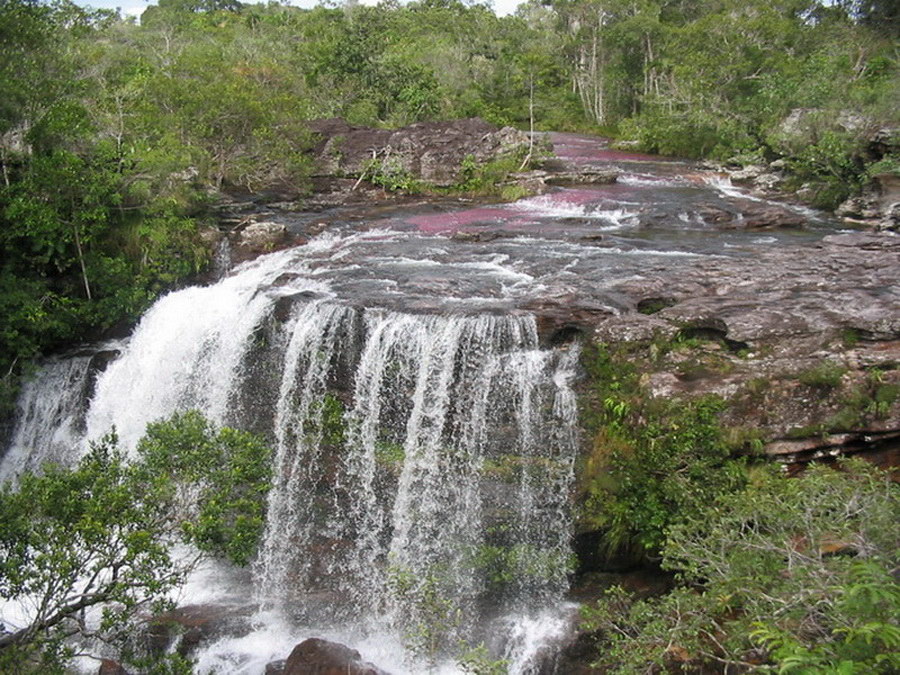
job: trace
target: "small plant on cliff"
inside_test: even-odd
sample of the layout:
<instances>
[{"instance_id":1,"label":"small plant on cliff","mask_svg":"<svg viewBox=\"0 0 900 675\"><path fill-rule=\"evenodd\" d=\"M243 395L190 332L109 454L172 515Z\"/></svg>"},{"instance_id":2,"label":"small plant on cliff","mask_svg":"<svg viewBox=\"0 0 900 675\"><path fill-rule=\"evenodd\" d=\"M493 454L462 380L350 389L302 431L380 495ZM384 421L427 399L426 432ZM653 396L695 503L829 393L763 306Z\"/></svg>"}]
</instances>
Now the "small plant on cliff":
<instances>
[{"instance_id":1,"label":"small plant on cliff","mask_svg":"<svg viewBox=\"0 0 900 675\"><path fill-rule=\"evenodd\" d=\"M165 609L169 592L181 585L190 571L206 556L223 557L243 566L251 560L263 528L265 501L270 479L269 451L256 436L228 428L216 429L197 412L187 412L149 426L131 462L112 434L94 445L74 468L46 465L40 475L24 474L16 486L6 485L0 491L0 597L26 608L26 619L2 617L7 633L0 635L0 673L60 672L74 652L69 638L80 636L118 645L125 644L140 614ZM181 543L193 544L194 555L174 555L171 546Z\"/></svg>"},{"instance_id":2,"label":"small plant on cliff","mask_svg":"<svg viewBox=\"0 0 900 675\"><path fill-rule=\"evenodd\" d=\"M413 653L426 659L433 666L439 657L449 652L459 639L457 633L463 619L462 609L455 602L447 582L447 572L436 566L422 573L400 564L392 564L388 570L388 585L395 599L404 608L400 620L405 645Z\"/></svg>"},{"instance_id":3,"label":"small plant on cliff","mask_svg":"<svg viewBox=\"0 0 900 675\"><path fill-rule=\"evenodd\" d=\"M616 673L650 672L663 667L692 672L706 667L786 673L891 673L900 668L900 587L894 577L899 561L896 523L900 513L900 489L881 471L860 461L845 461L840 470L813 466L802 478L788 478L776 471L760 473L746 490L722 496L669 530L662 551L662 567L676 573L677 587L664 597L636 601L618 587L584 612L586 627L599 632L599 665Z\"/></svg>"},{"instance_id":4,"label":"small plant on cliff","mask_svg":"<svg viewBox=\"0 0 900 675\"><path fill-rule=\"evenodd\" d=\"M381 159L371 159L364 165L361 177L389 192L417 192L420 188L419 184L411 173L400 164L399 160L389 157Z\"/></svg>"},{"instance_id":5,"label":"small plant on cliff","mask_svg":"<svg viewBox=\"0 0 900 675\"><path fill-rule=\"evenodd\" d=\"M457 192L484 195L493 195L512 200L525 196L527 190L517 185L504 185L511 174L523 170L522 164L528 149L524 148L516 151L502 154L484 163L479 163L473 155L468 155L462 160L458 182L452 189Z\"/></svg>"},{"instance_id":6,"label":"small plant on cliff","mask_svg":"<svg viewBox=\"0 0 900 675\"><path fill-rule=\"evenodd\" d=\"M797 378L802 384L815 388L827 390L836 388L840 385L843 375L847 372L847 368L835 362L826 360L812 367L798 373Z\"/></svg>"}]
</instances>

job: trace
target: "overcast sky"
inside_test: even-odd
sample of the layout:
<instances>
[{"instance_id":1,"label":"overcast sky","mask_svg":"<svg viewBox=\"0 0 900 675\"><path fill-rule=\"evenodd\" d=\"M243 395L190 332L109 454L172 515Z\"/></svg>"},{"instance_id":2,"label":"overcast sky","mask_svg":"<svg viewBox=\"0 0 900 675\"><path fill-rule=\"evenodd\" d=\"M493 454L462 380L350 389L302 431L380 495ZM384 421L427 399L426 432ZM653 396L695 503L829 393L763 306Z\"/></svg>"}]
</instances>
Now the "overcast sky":
<instances>
[{"instance_id":1,"label":"overcast sky","mask_svg":"<svg viewBox=\"0 0 900 675\"><path fill-rule=\"evenodd\" d=\"M118 8L128 15L139 15L148 6L156 3L152 1L142 0L74 0L77 4L88 7L114 9ZM523 0L492 0L495 10L498 15L502 16L513 13L518 5ZM291 0L289 4L301 7L314 7L319 0ZM378 0L361 0L362 4L375 5Z\"/></svg>"}]
</instances>

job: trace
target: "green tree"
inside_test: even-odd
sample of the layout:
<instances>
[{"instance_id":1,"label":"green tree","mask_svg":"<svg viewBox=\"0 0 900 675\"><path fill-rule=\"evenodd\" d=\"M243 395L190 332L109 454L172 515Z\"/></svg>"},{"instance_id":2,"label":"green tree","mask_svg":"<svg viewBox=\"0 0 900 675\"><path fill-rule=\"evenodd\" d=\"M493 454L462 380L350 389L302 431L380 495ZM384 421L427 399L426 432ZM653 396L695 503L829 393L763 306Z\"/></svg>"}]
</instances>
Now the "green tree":
<instances>
[{"instance_id":1,"label":"green tree","mask_svg":"<svg viewBox=\"0 0 900 675\"><path fill-rule=\"evenodd\" d=\"M139 611L157 612L167 606L167 593L178 587L205 556L218 556L243 566L252 559L263 527L265 500L270 478L269 449L254 435L228 428L216 429L195 410L149 425L132 461L118 446L114 434L99 441L73 468L45 465L40 475L23 474L16 485L5 485L0 492L0 598L18 601L30 609L27 622L0 636L0 669L8 673L61 667L72 653L71 637L88 637L121 646L135 629ZM175 555L171 547L178 542L194 545L194 555Z\"/></svg>"}]
</instances>

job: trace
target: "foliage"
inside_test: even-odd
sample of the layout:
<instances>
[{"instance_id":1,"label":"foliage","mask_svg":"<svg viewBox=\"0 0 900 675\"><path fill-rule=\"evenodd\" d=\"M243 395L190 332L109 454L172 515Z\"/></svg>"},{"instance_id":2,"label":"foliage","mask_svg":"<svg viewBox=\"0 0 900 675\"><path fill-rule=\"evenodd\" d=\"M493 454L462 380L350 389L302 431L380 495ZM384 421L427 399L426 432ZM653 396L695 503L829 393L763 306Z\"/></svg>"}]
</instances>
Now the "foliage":
<instances>
[{"instance_id":1,"label":"foliage","mask_svg":"<svg viewBox=\"0 0 900 675\"><path fill-rule=\"evenodd\" d=\"M617 587L584 613L588 627L601 632L600 665L625 674L655 667L702 664L768 670L763 664L778 672L895 672L898 666L900 588L893 576L897 563L896 519L900 513L898 490L886 474L860 461L845 461L840 470L813 466L803 477L794 479L772 471L760 475L746 490L721 496L695 515L687 517L669 530L662 551L664 568L675 572L680 585L667 596L636 601Z\"/></svg>"},{"instance_id":2,"label":"foliage","mask_svg":"<svg viewBox=\"0 0 900 675\"><path fill-rule=\"evenodd\" d=\"M604 531L605 546L611 551L632 546L645 553L655 554L664 543L667 530L681 519L693 517L718 496L740 489L745 481L745 460L731 457L731 445L718 420L718 414L723 408L722 400L714 397L691 399L653 399L639 386L637 370L625 354L599 344L588 361L594 392L594 408L599 411L591 422L596 430L594 449L581 473L582 505L580 519L585 526Z\"/></svg>"},{"instance_id":3,"label":"foliage","mask_svg":"<svg viewBox=\"0 0 900 675\"><path fill-rule=\"evenodd\" d=\"M76 636L122 645L143 612L158 612L167 605L167 597L205 555L220 556L242 566L251 560L261 533L269 474L268 450L257 437L230 428L217 429L195 412L186 412L149 426L131 461L111 434L95 444L72 469L47 464L40 475L26 474L0 491L0 594L4 600L15 600L31 610L25 625L0 637L0 664L33 664L35 668L60 668L73 653L68 638ZM192 543L198 551L191 555L173 553L173 544Z\"/></svg>"},{"instance_id":4,"label":"foliage","mask_svg":"<svg viewBox=\"0 0 900 675\"><path fill-rule=\"evenodd\" d=\"M424 574L417 574L402 565L394 564L388 568L388 582L391 592L402 604L405 610L399 618L405 645L415 654L425 658L433 665L438 657L456 644L458 629L463 621L463 614L450 593L445 588L446 573L439 569L433 569Z\"/></svg>"},{"instance_id":5,"label":"foliage","mask_svg":"<svg viewBox=\"0 0 900 675\"><path fill-rule=\"evenodd\" d=\"M462 672L478 675L501 675L508 672L508 661L501 659L495 659L483 643L474 645L459 636L459 629L464 627L464 614L452 596L452 592L446 585L447 570L438 568L431 569L424 574L416 574L411 569L395 564L388 568L388 581L391 591L404 607L404 613L399 617L405 645L414 654L426 660L431 668L435 667L440 657L454 656Z\"/></svg>"},{"instance_id":6,"label":"foliage","mask_svg":"<svg viewBox=\"0 0 900 675\"><path fill-rule=\"evenodd\" d=\"M828 390L833 389L840 385L841 379L847 371L847 368L837 363L830 361L822 361L822 362L797 374L797 378L801 383L810 387Z\"/></svg>"},{"instance_id":7,"label":"foliage","mask_svg":"<svg viewBox=\"0 0 900 675\"><path fill-rule=\"evenodd\" d=\"M180 483L196 486L194 511L184 513L183 532L189 541L206 553L222 556L239 565L247 565L253 557L264 526L265 502L271 476L268 449L260 438L244 431L228 428L217 429L196 410L173 415L169 420L148 424L146 432L137 449L144 470L156 480L167 479L176 487Z\"/></svg>"},{"instance_id":8,"label":"foliage","mask_svg":"<svg viewBox=\"0 0 900 675\"><path fill-rule=\"evenodd\" d=\"M529 168L539 160L537 156L532 157L528 152L527 148L520 148L514 152L508 152L488 162L478 163L474 157L469 155L464 158L461 167L460 177L454 191L471 194L486 195L499 195L505 198L512 196L513 198L524 196L519 194L503 193L505 188L518 186L503 186L511 174Z\"/></svg>"},{"instance_id":9,"label":"foliage","mask_svg":"<svg viewBox=\"0 0 900 675\"><path fill-rule=\"evenodd\" d=\"M547 551L531 545L520 543L512 546L485 544L478 547L471 553L470 566L482 574L493 591L500 592L514 584L528 586L537 585L548 579L574 571L575 561L572 556L563 554L558 551Z\"/></svg>"},{"instance_id":10,"label":"foliage","mask_svg":"<svg viewBox=\"0 0 900 675\"><path fill-rule=\"evenodd\" d=\"M883 174L887 174L900 175L900 157L895 154L888 154L878 161L868 165L867 170L869 177L874 177Z\"/></svg>"},{"instance_id":11,"label":"foliage","mask_svg":"<svg viewBox=\"0 0 900 675\"><path fill-rule=\"evenodd\" d=\"M360 176L389 192L416 192L421 188L410 172L403 167L398 160L389 157L382 159L373 159L366 162Z\"/></svg>"},{"instance_id":12,"label":"foliage","mask_svg":"<svg viewBox=\"0 0 900 675\"><path fill-rule=\"evenodd\" d=\"M503 659L493 659L488 650L483 643L478 645L464 650L458 660L458 662L463 672L472 675L506 675L508 671L509 662Z\"/></svg>"}]
</instances>

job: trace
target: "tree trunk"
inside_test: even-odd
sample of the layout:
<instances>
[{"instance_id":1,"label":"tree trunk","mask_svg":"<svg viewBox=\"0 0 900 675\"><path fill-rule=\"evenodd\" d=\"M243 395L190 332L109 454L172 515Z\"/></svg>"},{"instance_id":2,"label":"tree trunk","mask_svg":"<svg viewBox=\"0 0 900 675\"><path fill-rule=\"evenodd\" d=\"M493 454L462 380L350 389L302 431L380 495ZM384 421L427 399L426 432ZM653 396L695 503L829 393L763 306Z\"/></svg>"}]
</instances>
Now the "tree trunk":
<instances>
[{"instance_id":1,"label":"tree trunk","mask_svg":"<svg viewBox=\"0 0 900 675\"><path fill-rule=\"evenodd\" d=\"M74 236L82 277L87 300L92 300L92 296L85 265L82 247L81 245L79 233L77 225L73 225Z\"/></svg>"}]
</instances>

